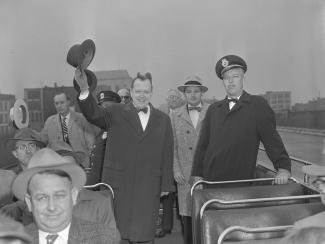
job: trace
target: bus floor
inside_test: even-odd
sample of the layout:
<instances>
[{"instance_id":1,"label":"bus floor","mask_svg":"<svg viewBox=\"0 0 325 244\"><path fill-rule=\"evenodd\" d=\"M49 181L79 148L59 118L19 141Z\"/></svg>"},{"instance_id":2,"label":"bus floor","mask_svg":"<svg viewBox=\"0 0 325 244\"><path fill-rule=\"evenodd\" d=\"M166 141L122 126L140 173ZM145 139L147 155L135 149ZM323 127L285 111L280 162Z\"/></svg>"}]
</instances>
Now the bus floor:
<instances>
[{"instance_id":1,"label":"bus floor","mask_svg":"<svg viewBox=\"0 0 325 244\"><path fill-rule=\"evenodd\" d=\"M161 238L156 238L155 240L155 244L183 244L183 240L182 236L180 218L175 208L174 215L173 229L171 234L168 234Z\"/></svg>"}]
</instances>

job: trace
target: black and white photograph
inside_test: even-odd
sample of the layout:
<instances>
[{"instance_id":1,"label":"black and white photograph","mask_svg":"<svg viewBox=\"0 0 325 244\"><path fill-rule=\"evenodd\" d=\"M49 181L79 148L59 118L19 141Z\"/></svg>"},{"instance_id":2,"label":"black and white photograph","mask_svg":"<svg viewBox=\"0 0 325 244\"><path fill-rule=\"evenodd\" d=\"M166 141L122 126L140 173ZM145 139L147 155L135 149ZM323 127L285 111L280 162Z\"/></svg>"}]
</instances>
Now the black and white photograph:
<instances>
[{"instance_id":1,"label":"black and white photograph","mask_svg":"<svg viewBox=\"0 0 325 244\"><path fill-rule=\"evenodd\" d=\"M0 180L0 243L47 244L215 244L239 243L325 244L325 0L319 0L92 0L0 0L0 7Z\"/></svg>"}]
</instances>

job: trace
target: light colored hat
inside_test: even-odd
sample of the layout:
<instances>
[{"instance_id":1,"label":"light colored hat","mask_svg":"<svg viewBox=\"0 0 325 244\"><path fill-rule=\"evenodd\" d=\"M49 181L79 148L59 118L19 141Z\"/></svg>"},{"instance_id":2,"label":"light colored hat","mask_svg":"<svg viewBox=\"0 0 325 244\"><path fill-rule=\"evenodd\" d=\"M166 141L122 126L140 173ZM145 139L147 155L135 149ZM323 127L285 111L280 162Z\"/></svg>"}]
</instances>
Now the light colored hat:
<instances>
[{"instance_id":1,"label":"light colored hat","mask_svg":"<svg viewBox=\"0 0 325 244\"><path fill-rule=\"evenodd\" d=\"M24 200L27 190L28 184L31 178L36 174L42 171L47 170L53 169L57 170L61 170L67 173L71 178L73 186L80 190L84 186L86 182L86 175L84 171L80 166L76 164L72 158L68 157L63 157L51 149L47 148L43 148L38 151L34 154L30 160L26 170L19 174L15 179L12 185L12 190L15 196L20 200Z\"/></svg>"},{"instance_id":2,"label":"light colored hat","mask_svg":"<svg viewBox=\"0 0 325 244\"><path fill-rule=\"evenodd\" d=\"M30 244L32 243L32 239L26 232L23 225L20 223L3 214L0 214L0 239L3 238L15 238L23 241L26 243Z\"/></svg>"},{"instance_id":3,"label":"light colored hat","mask_svg":"<svg viewBox=\"0 0 325 244\"><path fill-rule=\"evenodd\" d=\"M208 89L207 87L202 85L202 81L200 77L195 75L190 75L192 76L187 77L185 81L185 84L177 87L179 91L183 92L184 94L186 87L194 87L192 86L200 87L203 93L207 91Z\"/></svg>"},{"instance_id":4,"label":"light colored hat","mask_svg":"<svg viewBox=\"0 0 325 244\"><path fill-rule=\"evenodd\" d=\"M313 176L325 176L325 168L324 166L312 165L307 165L309 166L304 166L302 167L302 171L307 174Z\"/></svg>"}]
</instances>

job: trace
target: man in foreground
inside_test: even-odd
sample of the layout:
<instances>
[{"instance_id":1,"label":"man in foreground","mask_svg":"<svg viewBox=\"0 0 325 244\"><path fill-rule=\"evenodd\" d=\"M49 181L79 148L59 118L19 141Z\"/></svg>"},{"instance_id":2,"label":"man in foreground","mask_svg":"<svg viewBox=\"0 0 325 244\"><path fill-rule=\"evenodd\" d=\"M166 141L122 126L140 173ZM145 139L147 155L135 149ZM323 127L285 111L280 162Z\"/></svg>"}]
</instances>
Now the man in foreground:
<instances>
[{"instance_id":1,"label":"man in foreground","mask_svg":"<svg viewBox=\"0 0 325 244\"><path fill-rule=\"evenodd\" d=\"M26 227L27 232L33 237L33 243L62 243L73 244L82 243L86 244L99 243L116 243L115 236L102 223L86 221L72 216L73 209L76 204L78 193L83 187L86 181L86 175L83 169L67 157L62 157L51 149L45 148L35 153L31 159L26 170L19 174L13 182L12 189L15 196L20 200L26 202L28 209L32 212L35 222Z\"/></svg>"}]
</instances>

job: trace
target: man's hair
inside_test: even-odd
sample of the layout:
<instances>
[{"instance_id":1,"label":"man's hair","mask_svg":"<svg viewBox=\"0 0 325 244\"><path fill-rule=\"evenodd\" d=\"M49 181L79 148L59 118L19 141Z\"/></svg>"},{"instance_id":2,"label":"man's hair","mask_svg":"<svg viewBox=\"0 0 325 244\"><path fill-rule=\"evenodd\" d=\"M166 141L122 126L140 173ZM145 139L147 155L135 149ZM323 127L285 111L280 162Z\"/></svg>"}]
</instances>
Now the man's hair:
<instances>
[{"instance_id":1,"label":"man's hair","mask_svg":"<svg viewBox=\"0 0 325 244\"><path fill-rule=\"evenodd\" d=\"M131 85L131 89L133 89L134 83L137 79L141 80L142 81L149 80L149 81L151 85L151 89L153 88L152 81L152 77L151 73L148 72L143 75L139 72L138 72L136 77L132 79Z\"/></svg>"},{"instance_id":2,"label":"man's hair","mask_svg":"<svg viewBox=\"0 0 325 244\"><path fill-rule=\"evenodd\" d=\"M63 91L61 92L59 92L54 95L53 100L56 96L64 94L67 100L70 101L70 97Z\"/></svg>"},{"instance_id":3,"label":"man's hair","mask_svg":"<svg viewBox=\"0 0 325 244\"><path fill-rule=\"evenodd\" d=\"M41 175L55 175L63 178L67 178L72 184L72 180L70 175L64 171L59 169L48 169L46 170L45 170L38 172L32 176L29 180L27 184L27 193L30 194L30 184L31 180L34 176L38 174Z\"/></svg>"}]
</instances>

